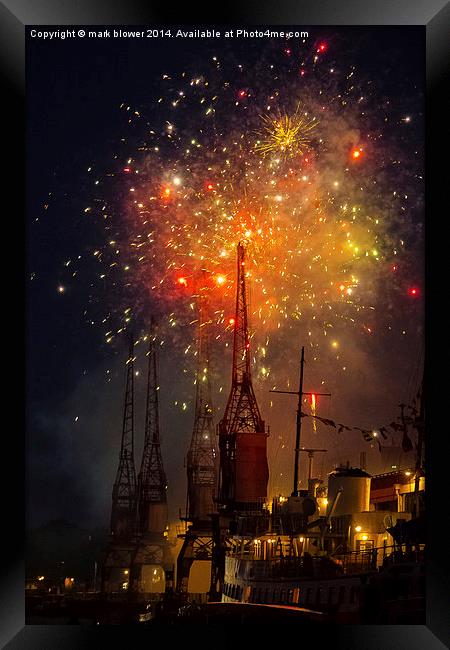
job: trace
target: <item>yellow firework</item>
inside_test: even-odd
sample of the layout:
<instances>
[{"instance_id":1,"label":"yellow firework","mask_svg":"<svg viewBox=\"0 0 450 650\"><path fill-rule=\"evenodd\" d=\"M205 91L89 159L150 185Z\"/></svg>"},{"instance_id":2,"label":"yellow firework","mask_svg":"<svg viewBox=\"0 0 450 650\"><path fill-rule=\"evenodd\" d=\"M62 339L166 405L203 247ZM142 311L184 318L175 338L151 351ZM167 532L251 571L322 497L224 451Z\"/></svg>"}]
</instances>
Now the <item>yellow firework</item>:
<instances>
[{"instance_id":1,"label":"yellow firework","mask_svg":"<svg viewBox=\"0 0 450 650\"><path fill-rule=\"evenodd\" d=\"M318 123L315 117L310 118L307 112L300 112L298 107L296 111L293 115L279 113L277 116L262 116L264 124L259 138L254 148L264 156L269 155L278 155L285 158L304 154L308 149L311 139L311 132L314 130Z\"/></svg>"}]
</instances>

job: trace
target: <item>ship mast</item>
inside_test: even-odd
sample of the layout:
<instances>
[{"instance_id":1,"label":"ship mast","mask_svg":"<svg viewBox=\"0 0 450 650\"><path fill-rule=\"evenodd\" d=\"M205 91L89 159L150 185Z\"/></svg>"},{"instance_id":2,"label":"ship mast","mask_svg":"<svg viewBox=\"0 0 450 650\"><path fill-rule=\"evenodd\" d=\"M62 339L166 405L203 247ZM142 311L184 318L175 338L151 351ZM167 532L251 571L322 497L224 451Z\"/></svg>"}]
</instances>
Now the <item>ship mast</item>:
<instances>
[{"instance_id":1,"label":"ship mast","mask_svg":"<svg viewBox=\"0 0 450 650\"><path fill-rule=\"evenodd\" d=\"M302 346L301 351L300 367L299 386L299 391L294 391L272 390L269 392L298 395L297 415L296 424L296 436L294 460L294 476L292 496L298 496L299 488L299 467L300 441L302 417L301 407L303 398L303 396L309 395L324 396L330 396L332 393L322 393L304 392L303 389L304 367L305 361L304 350L304 346Z\"/></svg>"}]
</instances>

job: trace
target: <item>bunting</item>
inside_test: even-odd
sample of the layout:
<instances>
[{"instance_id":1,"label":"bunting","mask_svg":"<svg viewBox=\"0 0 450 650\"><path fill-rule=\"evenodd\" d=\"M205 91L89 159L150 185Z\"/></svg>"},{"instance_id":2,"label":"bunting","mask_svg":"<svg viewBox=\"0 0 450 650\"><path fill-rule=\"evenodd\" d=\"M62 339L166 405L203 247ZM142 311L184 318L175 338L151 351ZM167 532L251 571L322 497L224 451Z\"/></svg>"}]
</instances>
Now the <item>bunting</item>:
<instances>
[{"instance_id":1,"label":"bunting","mask_svg":"<svg viewBox=\"0 0 450 650\"><path fill-rule=\"evenodd\" d=\"M417 418L404 417L402 424L394 421L387 425L379 427L376 431L366 429L354 426L348 426L342 423L336 423L334 420L303 412L301 412L301 417L310 417L321 422L325 425L337 429L337 433L342 433L344 430L349 431L355 430L360 431L365 441L370 442L376 441L381 453L382 445L376 434L378 430L385 441L388 438L389 430L398 431L402 431L403 435L401 444L404 452L410 452L413 448L413 444L406 430L406 423L413 424L417 423ZM409 409L414 413L414 406L410 406Z\"/></svg>"},{"instance_id":2,"label":"bunting","mask_svg":"<svg viewBox=\"0 0 450 650\"><path fill-rule=\"evenodd\" d=\"M336 425L334 421L329 419L324 418L317 416L313 416L324 424L328 426L332 426L332 427L336 428Z\"/></svg>"}]
</instances>

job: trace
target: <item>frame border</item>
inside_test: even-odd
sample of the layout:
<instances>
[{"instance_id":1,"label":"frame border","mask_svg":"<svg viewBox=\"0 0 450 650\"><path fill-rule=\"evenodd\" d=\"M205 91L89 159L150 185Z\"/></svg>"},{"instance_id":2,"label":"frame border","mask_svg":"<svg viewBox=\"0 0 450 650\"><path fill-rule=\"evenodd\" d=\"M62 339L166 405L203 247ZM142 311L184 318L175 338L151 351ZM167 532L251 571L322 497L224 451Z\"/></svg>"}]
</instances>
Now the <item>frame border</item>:
<instances>
[{"instance_id":1,"label":"frame border","mask_svg":"<svg viewBox=\"0 0 450 650\"><path fill-rule=\"evenodd\" d=\"M336 26L419 25L425 27L426 37L426 248L430 246L431 214L437 212L437 193L445 187L444 174L435 159L442 137L442 126L446 117L442 99L449 58L448 33L446 28L450 22L450 9L445 0L376 0L364 3L359 0L349 0L344 4L326 0L318 3L313 0L279 0L275 6L268 0L259 0L258 4L234 0L218 10L214 20L200 5L175 9L160 1L130 0L126 4L118 0L80 0L76 3L66 0L4 0L0 5L0 63L11 116L15 115L16 123L10 133L13 164L8 154L10 174L5 187L15 186L20 197L25 195L24 179L18 178L17 169L23 166L25 140L25 28L29 25L91 25L174 24L174 18L179 25L211 24ZM427 567L427 625L407 626L353 626L323 627L323 634L313 630L323 643L329 642L349 650L389 650L394 648L438 650L450 646L448 613L449 597L448 583L443 574L445 561L437 540L442 534L440 521L446 509L444 505L445 492L444 483L439 481L446 473L443 456L432 443L427 458L427 525L429 537ZM1 584L0 643L11 650L22 648L78 648L83 645L94 647L112 640L130 644L130 635L148 642L148 634L142 635L143 630L122 628L100 629L71 626L25 626L24 599L24 540L19 531L24 522L20 514L24 489L22 474L24 444L18 435L11 461L14 465L14 498L8 501L4 521L16 520L17 526L8 525L7 548L4 557L8 566L3 572ZM425 273L427 288L426 315L426 344L425 373L429 396L434 377L430 367L430 341L440 336L430 319L430 259L427 255ZM443 426L430 413L428 431L436 432ZM195 638L212 638L213 626ZM177 631L164 629L164 643ZM269 640L268 630L263 629L264 638ZM182 630L179 639L187 638L186 632ZM22 394L21 387L17 386L17 394ZM277 642L283 642L278 631Z\"/></svg>"}]
</instances>

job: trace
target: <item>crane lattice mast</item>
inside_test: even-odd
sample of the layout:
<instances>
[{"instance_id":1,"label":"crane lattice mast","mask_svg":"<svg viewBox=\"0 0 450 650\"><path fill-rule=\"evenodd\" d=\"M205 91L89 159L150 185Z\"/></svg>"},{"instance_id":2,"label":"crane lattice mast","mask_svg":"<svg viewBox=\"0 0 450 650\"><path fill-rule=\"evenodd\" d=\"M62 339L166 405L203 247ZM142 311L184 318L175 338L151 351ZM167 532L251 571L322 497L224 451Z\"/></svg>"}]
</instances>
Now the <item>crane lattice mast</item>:
<instances>
[{"instance_id":1,"label":"crane lattice mast","mask_svg":"<svg viewBox=\"0 0 450 650\"><path fill-rule=\"evenodd\" d=\"M118 468L113 488L112 497L111 532L117 538L133 535L136 509L136 477L134 461L134 344L131 338L128 358L126 362L126 382L121 447Z\"/></svg>"},{"instance_id":2,"label":"crane lattice mast","mask_svg":"<svg viewBox=\"0 0 450 650\"><path fill-rule=\"evenodd\" d=\"M152 505L167 505L167 484L162 459L160 443L159 412L157 366L156 338L154 322L152 320L152 330L149 337L147 394L145 424L144 446L140 470L138 477L138 533L143 534L149 531L152 525L150 519Z\"/></svg>"},{"instance_id":3,"label":"crane lattice mast","mask_svg":"<svg viewBox=\"0 0 450 650\"><path fill-rule=\"evenodd\" d=\"M217 483L217 465L210 374L210 353L209 330L210 321L207 316L207 299L205 295L200 293L198 299L198 309L199 313L197 351L196 392L194 426L187 458L188 497L187 502L187 518L195 523L211 521L207 517L214 509L214 500Z\"/></svg>"},{"instance_id":4,"label":"crane lattice mast","mask_svg":"<svg viewBox=\"0 0 450 650\"><path fill-rule=\"evenodd\" d=\"M264 422L261 417L252 384L251 369L251 359L246 288L245 255L244 245L240 242L237 248L237 278L232 371L232 380L231 389L224 415L219 425L220 471L219 502L223 505L237 508L241 506L248 508L249 504L263 503L267 493L268 470L267 457L267 435Z\"/></svg>"}]
</instances>

